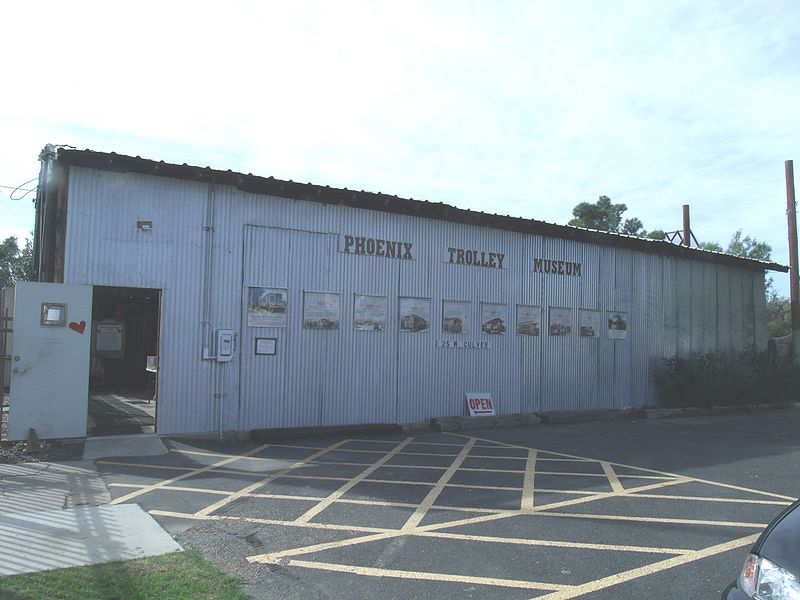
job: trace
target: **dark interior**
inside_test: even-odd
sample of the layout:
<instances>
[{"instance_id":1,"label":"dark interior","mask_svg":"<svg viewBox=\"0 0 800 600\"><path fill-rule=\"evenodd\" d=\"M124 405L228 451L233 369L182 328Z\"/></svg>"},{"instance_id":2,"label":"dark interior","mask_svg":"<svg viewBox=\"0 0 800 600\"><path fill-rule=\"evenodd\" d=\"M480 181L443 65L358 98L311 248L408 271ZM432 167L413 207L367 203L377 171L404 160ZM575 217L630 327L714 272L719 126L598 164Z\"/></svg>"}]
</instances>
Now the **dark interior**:
<instances>
[{"instance_id":1,"label":"dark interior","mask_svg":"<svg viewBox=\"0 0 800 600\"><path fill-rule=\"evenodd\" d=\"M160 290L152 289L95 286L93 294L93 334L90 372L89 435L107 435L155 432L155 406L157 398L157 373L147 370L149 356L158 356L160 309ZM102 343L94 329L97 324L121 327L123 332L120 347L114 351L102 350Z\"/></svg>"}]
</instances>

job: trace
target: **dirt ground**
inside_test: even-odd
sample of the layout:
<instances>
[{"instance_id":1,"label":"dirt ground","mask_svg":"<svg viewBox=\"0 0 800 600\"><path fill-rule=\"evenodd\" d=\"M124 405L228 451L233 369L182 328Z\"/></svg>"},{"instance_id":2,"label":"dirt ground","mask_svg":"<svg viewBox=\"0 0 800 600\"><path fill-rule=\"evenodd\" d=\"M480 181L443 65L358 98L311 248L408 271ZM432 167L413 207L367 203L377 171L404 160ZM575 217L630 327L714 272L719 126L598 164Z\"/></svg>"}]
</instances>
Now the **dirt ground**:
<instances>
[{"instance_id":1,"label":"dirt ground","mask_svg":"<svg viewBox=\"0 0 800 600\"><path fill-rule=\"evenodd\" d=\"M11 442L5 441L7 428L9 395L3 394L2 415L0 419L0 464L8 464L26 462L41 462L60 461L81 460L83 453L83 441L67 442L41 440L39 451L29 450L26 442Z\"/></svg>"}]
</instances>

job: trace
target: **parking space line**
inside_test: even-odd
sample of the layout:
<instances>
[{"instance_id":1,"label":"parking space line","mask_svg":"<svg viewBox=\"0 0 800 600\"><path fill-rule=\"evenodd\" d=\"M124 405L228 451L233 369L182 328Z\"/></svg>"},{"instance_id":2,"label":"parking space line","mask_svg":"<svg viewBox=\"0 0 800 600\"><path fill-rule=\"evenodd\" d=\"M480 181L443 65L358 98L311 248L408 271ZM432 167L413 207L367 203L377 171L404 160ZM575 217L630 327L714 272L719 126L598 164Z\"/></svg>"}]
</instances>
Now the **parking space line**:
<instances>
[{"instance_id":1,"label":"parking space line","mask_svg":"<svg viewBox=\"0 0 800 600\"><path fill-rule=\"evenodd\" d=\"M415 527L420 523L436 500L445 488L446 485L464 461L475 443L475 440L470 439L464 446L458 455L447 470L434 485L411 517L406 522L402 529L406 531Z\"/></svg>"},{"instance_id":2,"label":"parking space line","mask_svg":"<svg viewBox=\"0 0 800 600\"><path fill-rule=\"evenodd\" d=\"M699 501L721 503L736 503L745 504L764 505L787 506L793 503L788 500L783 501L779 500L763 500L749 499L727 498L722 498L699 496L667 495L668 494L631 494L630 498L643 498L662 499L688 501Z\"/></svg>"},{"instance_id":3,"label":"parking space line","mask_svg":"<svg viewBox=\"0 0 800 600\"><path fill-rule=\"evenodd\" d=\"M222 453L217 453L209 451L191 450L173 448L169 450L172 453L190 456L221 457L234 457L234 454ZM304 450L319 450L322 449L318 447L300 446L273 444L268 444L272 448L286 448ZM243 458L244 460L259 461L266 461L285 460L285 459L265 457L248 456Z\"/></svg>"},{"instance_id":4,"label":"parking space line","mask_svg":"<svg viewBox=\"0 0 800 600\"><path fill-rule=\"evenodd\" d=\"M234 492L211 489L175 486L162 486L159 490L201 493L226 496L231 494ZM146 485L140 484L110 483L108 487L135 489L139 489L149 487Z\"/></svg>"},{"instance_id":5,"label":"parking space line","mask_svg":"<svg viewBox=\"0 0 800 600\"><path fill-rule=\"evenodd\" d=\"M568 591L575 586L517 580L492 578L420 571L410 571L357 566L297 560L267 560L259 561L269 564L279 564L285 567L296 567L374 577L389 577L393 578L454 583L464 583L489 586L522 589L553 591Z\"/></svg>"},{"instance_id":6,"label":"parking space line","mask_svg":"<svg viewBox=\"0 0 800 600\"><path fill-rule=\"evenodd\" d=\"M522 490L522 494L520 508L523 510L532 509L534 505L534 482L537 452L537 451L529 448L525 468L525 472Z\"/></svg>"},{"instance_id":7,"label":"parking space line","mask_svg":"<svg viewBox=\"0 0 800 600\"><path fill-rule=\"evenodd\" d=\"M298 524L291 521L285 521L273 519L264 519L252 517L243 517L223 515L212 515L198 516L193 513L184 513L160 510L149 510L148 513L154 516L168 517L188 520L207 521L241 521L258 524L314 529L343 531L359 533L381 533L395 531L375 527L342 525L322 523L310 523Z\"/></svg>"},{"instance_id":8,"label":"parking space line","mask_svg":"<svg viewBox=\"0 0 800 600\"><path fill-rule=\"evenodd\" d=\"M686 554L612 575L543 596L538 596L535 600L568 600L615 586L619 584L650 575L716 555L753 544L760 534L753 534Z\"/></svg>"},{"instance_id":9,"label":"parking space line","mask_svg":"<svg viewBox=\"0 0 800 600\"><path fill-rule=\"evenodd\" d=\"M409 437L387 453L380 459L332 493L324 500L320 502L295 520L300 523L308 522L361 482L400 452L405 447L413 441L414 437Z\"/></svg>"},{"instance_id":10,"label":"parking space line","mask_svg":"<svg viewBox=\"0 0 800 600\"><path fill-rule=\"evenodd\" d=\"M540 516L593 520L598 520L652 523L689 525L723 527L764 529L768 523L737 522L727 521L686 519L654 517L643 517L623 515L614 515L583 513L568 513L543 511L536 514Z\"/></svg>"},{"instance_id":11,"label":"parking space line","mask_svg":"<svg viewBox=\"0 0 800 600\"><path fill-rule=\"evenodd\" d=\"M624 491L624 488L621 484L617 475L609 462L605 461L601 461L600 463L606 477L607 477L613 491L617 492Z\"/></svg>"},{"instance_id":12,"label":"parking space line","mask_svg":"<svg viewBox=\"0 0 800 600\"><path fill-rule=\"evenodd\" d=\"M269 444L264 444L251 450L236 456L229 457L209 465L194 469L181 475L168 479L138 490L133 491L112 501L108 504L113 505L123 503L164 486L171 485L171 484L198 474L203 473L234 462L242 458L259 452L269 447Z\"/></svg>"},{"instance_id":13,"label":"parking space line","mask_svg":"<svg viewBox=\"0 0 800 600\"><path fill-rule=\"evenodd\" d=\"M351 440L342 440L334 444L317 452L306 458L296 462L289 467L271 475L243 488L231 495L210 505L195 513L200 516L206 516L227 505L239 498L252 492L273 480L306 463L312 461L321 456L336 449Z\"/></svg>"},{"instance_id":14,"label":"parking space line","mask_svg":"<svg viewBox=\"0 0 800 600\"><path fill-rule=\"evenodd\" d=\"M467 541L510 544L517 545L585 549L604 551L662 554L679 555L691 553L692 549L625 545L619 545L548 540L521 538L507 538L500 536L486 536L434 531L416 531L409 534L413 536L449 539Z\"/></svg>"}]
</instances>

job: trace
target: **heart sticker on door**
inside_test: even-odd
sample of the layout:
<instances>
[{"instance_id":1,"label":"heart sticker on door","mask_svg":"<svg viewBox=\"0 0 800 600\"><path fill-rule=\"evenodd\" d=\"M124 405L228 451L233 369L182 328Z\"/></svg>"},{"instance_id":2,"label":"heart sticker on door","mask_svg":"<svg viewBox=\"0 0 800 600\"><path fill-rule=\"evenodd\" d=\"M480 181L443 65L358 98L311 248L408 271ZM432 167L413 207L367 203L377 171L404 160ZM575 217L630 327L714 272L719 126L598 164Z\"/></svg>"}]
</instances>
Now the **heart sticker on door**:
<instances>
[{"instance_id":1,"label":"heart sticker on door","mask_svg":"<svg viewBox=\"0 0 800 600\"><path fill-rule=\"evenodd\" d=\"M86 324L85 320L80 322L81 323L71 322L69 324L69 328L81 334L83 334L85 330Z\"/></svg>"}]
</instances>

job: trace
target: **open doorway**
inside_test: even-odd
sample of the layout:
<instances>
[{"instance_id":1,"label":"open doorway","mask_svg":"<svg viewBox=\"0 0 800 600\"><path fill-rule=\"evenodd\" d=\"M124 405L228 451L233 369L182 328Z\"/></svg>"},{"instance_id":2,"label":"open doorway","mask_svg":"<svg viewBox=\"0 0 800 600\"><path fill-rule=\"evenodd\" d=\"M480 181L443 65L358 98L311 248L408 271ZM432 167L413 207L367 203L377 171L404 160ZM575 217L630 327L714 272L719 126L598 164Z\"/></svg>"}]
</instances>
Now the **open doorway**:
<instances>
[{"instance_id":1,"label":"open doorway","mask_svg":"<svg viewBox=\"0 0 800 600\"><path fill-rule=\"evenodd\" d=\"M158 395L158 369L160 306L161 293L158 289L93 286L92 329L89 391L89 436L98 436L155 432Z\"/></svg>"}]
</instances>

